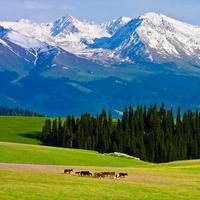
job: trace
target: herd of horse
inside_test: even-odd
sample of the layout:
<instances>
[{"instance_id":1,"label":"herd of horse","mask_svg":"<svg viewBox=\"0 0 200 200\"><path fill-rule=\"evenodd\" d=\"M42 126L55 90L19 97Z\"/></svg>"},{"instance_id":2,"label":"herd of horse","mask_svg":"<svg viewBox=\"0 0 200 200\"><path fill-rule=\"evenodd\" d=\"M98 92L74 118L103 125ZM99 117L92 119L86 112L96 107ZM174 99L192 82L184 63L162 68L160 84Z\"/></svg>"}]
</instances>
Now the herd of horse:
<instances>
[{"instance_id":1,"label":"herd of horse","mask_svg":"<svg viewBox=\"0 0 200 200\"><path fill-rule=\"evenodd\" d=\"M112 177L113 178L124 178L128 176L128 174L127 173L123 173L107 172L98 172L92 173L89 171L77 171L76 170L75 175L84 176L89 176L93 177L91 176L98 178ZM73 171L73 169L65 169L64 172L66 174L71 174Z\"/></svg>"}]
</instances>

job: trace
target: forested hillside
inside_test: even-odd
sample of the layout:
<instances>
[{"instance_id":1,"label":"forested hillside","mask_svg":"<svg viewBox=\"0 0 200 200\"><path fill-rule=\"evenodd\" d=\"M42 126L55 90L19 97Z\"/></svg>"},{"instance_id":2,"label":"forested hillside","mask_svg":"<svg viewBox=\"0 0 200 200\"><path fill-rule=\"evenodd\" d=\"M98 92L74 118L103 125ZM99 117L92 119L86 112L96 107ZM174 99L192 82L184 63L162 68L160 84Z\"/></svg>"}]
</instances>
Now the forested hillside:
<instances>
[{"instance_id":1,"label":"forested hillside","mask_svg":"<svg viewBox=\"0 0 200 200\"><path fill-rule=\"evenodd\" d=\"M0 116L43 116L42 114L26 109L16 108L0 107Z\"/></svg>"},{"instance_id":2,"label":"forested hillside","mask_svg":"<svg viewBox=\"0 0 200 200\"><path fill-rule=\"evenodd\" d=\"M200 158L200 111L193 112L189 110L182 115L180 109L177 110L177 116L174 118L173 108L167 110L163 104L159 109L156 105L152 105L148 108L139 106L134 110L133 106L126 108L121 119L115 120L112 119L112 113L109 113L104 109L101 114L94 117L87 113L83 114L80 118L76 118L73 116L68 116L64 123L61 118L52 120L46 120L45 124L43 128L41 140L47 145L58 146L63 147L96 150L102 153L109 152L121 152L141 158L143 160L157 163L178 160L193 159Z\"/></svg>"}]
</instances>

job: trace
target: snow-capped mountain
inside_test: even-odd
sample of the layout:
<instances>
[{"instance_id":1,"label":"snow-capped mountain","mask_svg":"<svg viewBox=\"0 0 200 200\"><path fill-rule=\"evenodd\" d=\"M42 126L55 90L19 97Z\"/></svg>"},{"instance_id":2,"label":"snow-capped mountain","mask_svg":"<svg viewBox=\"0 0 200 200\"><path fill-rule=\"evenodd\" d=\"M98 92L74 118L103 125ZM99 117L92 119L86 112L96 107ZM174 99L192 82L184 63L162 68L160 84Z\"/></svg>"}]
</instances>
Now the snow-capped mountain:
<instances>
[{"instance_id":1,"label":"snow-capped mountain","mask_svg":"<svg viewBox=\"0 0 200 200\"><path fill-rule=\"evenodd\" d=\"M65 109L76 114L86 111L96 112L99 109L106 106L112 110L120 110L126 105L132 103L144 103L146 104L164 101L169 105L182 105L185 109L189 105L195 107L199 105L200 98L195 95L200 92L199 86L200 82L200 27L181 22L161 14L153 13L148 13L144 15L133 19L122 17L108 23L100 24L77 19L72 16L65 16L53 22L47 23L35 23L25 19L14 22L0 21L0 100L1 104L17 106L23 105L41 112L59 115L63 113Z\"/></svg>"},{"instance_id":2,"label":"snow-capped mountain","mask_svg":"<svg viewBox=\"0 0 200 200\"><path fill-rule=\"evenodd\" d=\"M150 58L155 62L159 63L166 62L172 62L176 60L189 61L199 65L200 63L200 27L195 26L191 25L181 22L160 14L150 13L140 18L142 21L142 25L138 28L137 32L143 44L145 44L147 50Z\"/></svg>"},{"instance_id":3,"label":"snow-capped mountain","mask_svg":"<svg viewBox=\"0 0 200 200\"><path fill-rule=\"evenodd\" d=\"M56 47L50 45L45 42L43 42L27 34L25 35L21 33L10 28L8 29L6 29L0 26L0 34L1 44L2 44L8 48L11 51L20 57L31 63L31 61L33 65L36 66L40 58L41 57L45 56L47 59L48 55L53 55L55 56L59 51L60 50ZM24 55L24 53L21 55L23 49L23 52L24 50L26 55ZM19 50L20 47L22 50Z\"/></svg>"},{"instance_id":4,"label":"snow-capped mountain","mask_svg":"<svg viewBox=\"0 0 200 200\"><path fill-rule=\"evenodd\" d=\"M200 64L200 27L195 26L191 25L181 22L160 14L153 13L149 13L145 15L130 21L113 35L111 38L105 38L97 40L90 47L97 49L101 48L108 52L112 52L115 57L123 59L128 59L133 62L137 61L146 60L147 62L151 62L159 64L163 63L180 62L186 61L184 62L192 63L198 65Z\"/></svg>"},{"instance_id":5,"label":"snow-capped mountain","mask_svg":"<svg viewBox=\"0 0 200 200\"><path fill-rule=\"evenodd\" d=\"M56 45L63 49L72 53L79 54L86 49L88 44L92 43L95 38L99 38L106 37L110 36L107 32L106 28L100 25L93 22L83 21L81 21L71 16L65 16L60 19L54 22L51 29L51 39L54 43Z\"/></svg>"},{"instance_id":6,"label":"snow-capped mountain","mask_svg":"<svg viewBox=\"0 0 200 200\"><path fill-rule=\"evenodd\" d=\"M106 24L98 24L93 22L81 21L71 16L65 16L52 23L45 23L37 24L23 19L17 22L0 22L0 25L6 29L12 29L17 34L21 34L27 37L27 39L22 39L25 45L35 45L35 41L37 40L62 49L78 56L84 57L103 64L109 65L109 63L114 64L118 64L124 62L140 62L140 60L159 64L164 63L169 63L173 62L177 63L184 62L191 63L196 65L200 65L200 27L187 24L168 17L161 14L152 13L148 13L145 15L134 19L123 17ZM12 32L13 41L15 41L15 37Z\"/></svg>"}]
</instances>

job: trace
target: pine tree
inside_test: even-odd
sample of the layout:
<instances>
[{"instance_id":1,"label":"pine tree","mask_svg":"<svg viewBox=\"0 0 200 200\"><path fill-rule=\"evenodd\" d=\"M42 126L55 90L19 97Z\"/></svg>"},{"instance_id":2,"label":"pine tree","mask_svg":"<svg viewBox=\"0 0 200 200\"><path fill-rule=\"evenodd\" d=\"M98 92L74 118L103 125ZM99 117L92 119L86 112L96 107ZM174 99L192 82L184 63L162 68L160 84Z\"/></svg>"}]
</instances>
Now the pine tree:
<instances>
[{"instance_id":1,"label":"pine tree","mask_svg":"<svg viewBox=\"0 0 200 200\"><path fill-rule=\"evenodd\" d=\"M57 119L54 119L53 122L51 136L51 144L55 146L58 146L58 130Z\"/></svg>"}]
</instances>

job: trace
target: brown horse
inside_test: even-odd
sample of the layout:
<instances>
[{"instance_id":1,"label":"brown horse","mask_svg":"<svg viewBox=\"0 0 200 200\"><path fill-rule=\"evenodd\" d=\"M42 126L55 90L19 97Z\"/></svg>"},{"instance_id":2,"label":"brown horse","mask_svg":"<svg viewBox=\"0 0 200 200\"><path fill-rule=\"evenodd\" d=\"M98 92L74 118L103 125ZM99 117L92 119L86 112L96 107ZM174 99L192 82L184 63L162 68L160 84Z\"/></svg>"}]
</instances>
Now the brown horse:
<instances>
[{"instance_id":1,"label":"brown horse","mask_svg":"<svg viewBox=\"0 0 200 200\"><path fill-rule=\"evenodd\" d=\"M71 174L71 172L74 170L72 169L66 169L65 168L64 173Z\"/></svg>"},{"instance_id":2,"label":"brown horse","mask_svg":"<svg viewBox=\"0 0 200 200\"><path fill-rule=\"evenodd\" d=\"M103 175L107 177L114 177L116 173L114 172L102 172Z\"/></svg>"},{"instance_id":3,"label":"brown horse","mask_svg":"<svg viewBox=\"0 0 200 200\"><path fill-rule=\"evenodd\" d=\"M101 173L96 173L93 175L97 178L104 178L105 176Z\"/></svg>"}]
</instances>

